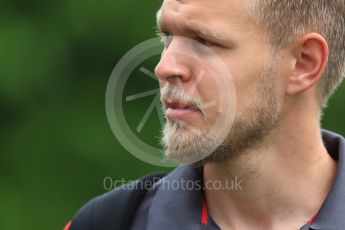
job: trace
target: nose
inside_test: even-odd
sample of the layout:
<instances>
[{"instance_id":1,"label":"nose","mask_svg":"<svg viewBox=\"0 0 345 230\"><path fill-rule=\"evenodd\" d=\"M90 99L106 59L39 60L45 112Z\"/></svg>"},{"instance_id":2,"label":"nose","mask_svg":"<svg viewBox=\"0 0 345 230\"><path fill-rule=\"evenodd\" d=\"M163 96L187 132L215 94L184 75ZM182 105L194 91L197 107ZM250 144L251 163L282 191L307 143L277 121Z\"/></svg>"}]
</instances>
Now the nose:
<instances>
[{"instance_id":1,"label":"nose","mask_svg":"<svg viewBox=\"0 0 345 230\"><path fill-rule=\"evenodd\" d=\"M190 64L191 58L186 57L187 52L183 45L178 42L173 40L167 48L163 52L160 61L157 65L155 69L155 73L161 82L169 82L178 80L179 81L185 82L190 80L192 73Z\"/></svg>"}]
</instances>

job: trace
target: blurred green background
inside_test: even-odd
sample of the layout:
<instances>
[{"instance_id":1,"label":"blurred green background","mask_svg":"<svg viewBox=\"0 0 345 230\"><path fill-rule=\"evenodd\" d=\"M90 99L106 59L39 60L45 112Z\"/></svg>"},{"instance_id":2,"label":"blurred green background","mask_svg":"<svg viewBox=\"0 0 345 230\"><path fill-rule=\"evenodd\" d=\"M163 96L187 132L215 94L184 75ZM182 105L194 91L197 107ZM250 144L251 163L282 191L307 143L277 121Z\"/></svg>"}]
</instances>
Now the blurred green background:
<instances>
[{"instance_id":1,"label":"blurred green background","mask_svg":"<svg viewBox=\"0 0 345 230\"><path fill-rule=\"evenodd\" d=\"M105 177L132 180L152 171L168 171L172 169L154 167L135 158L124 149L115 138L109 127L104 107L106 86L111 72L115 65L128 50L143 41L155 37L155 13L161 4L161 0L139 1L113 1L107 0L93 1L85 0L81 1L1 0L0 5L0 140L0 229L10 230L25 229L60 229L87 200L106 191L103 184ZM323 127L345 135L345 123L341 120L344 114L345 89L343 85L337 92L325 113ZM143 87L150 88L155 87L157 83L148 81L147 85L133 84L128 91L139 92ZM139 111L151 102L148 98L135 107ZM150 131L156 133L158 124Z\"/></svg>"}]
</instances>

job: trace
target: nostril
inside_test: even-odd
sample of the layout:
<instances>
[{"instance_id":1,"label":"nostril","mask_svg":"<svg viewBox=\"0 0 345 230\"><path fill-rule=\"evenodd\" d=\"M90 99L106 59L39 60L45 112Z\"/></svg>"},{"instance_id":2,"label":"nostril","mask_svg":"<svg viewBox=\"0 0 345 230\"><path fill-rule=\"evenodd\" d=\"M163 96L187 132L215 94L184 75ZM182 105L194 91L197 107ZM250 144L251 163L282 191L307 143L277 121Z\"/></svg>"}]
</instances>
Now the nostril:
<instances>
[{"instance_id":1,"label":"nostril","mask_svg":"<svg viewBox=\"0 0 345 230\"><path fill-rule=\"evenodd\" d=\"M192 76L191 66L190 66L188 61L182 58L178 59L177 59L176 55L172 52L167 52L161 59L159 63L157 65L154 70L156 75L160 80L172 82L176 82L181 81L185 82L189 80Z\"/></svg>"}]
</instances>

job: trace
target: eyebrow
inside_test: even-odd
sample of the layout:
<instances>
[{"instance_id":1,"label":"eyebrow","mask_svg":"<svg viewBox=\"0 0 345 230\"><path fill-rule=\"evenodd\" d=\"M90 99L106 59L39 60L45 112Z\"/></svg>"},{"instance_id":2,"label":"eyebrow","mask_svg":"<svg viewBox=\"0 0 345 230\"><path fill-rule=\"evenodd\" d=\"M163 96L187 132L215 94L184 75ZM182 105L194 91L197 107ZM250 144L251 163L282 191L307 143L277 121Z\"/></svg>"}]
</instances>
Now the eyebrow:
<instances>
[{"instance_id":1,"label":"eyebrow","mask_svg":"<svg viewBox=\"0 0 345 230\"><path fill-rule=\"evenodd\" d=\"M220 41L226 41L227 39L225 35L223 34L210 29L205 26L198 24L199 25L193 24L186 26L186 31L191 32L199 36L209 38L213 38ZM162 15L162 9L159 9L156 16L157 26L158 30L162 32L169 32L169 30L167 24L166 24Z\"/></svg>"}]
</instances>

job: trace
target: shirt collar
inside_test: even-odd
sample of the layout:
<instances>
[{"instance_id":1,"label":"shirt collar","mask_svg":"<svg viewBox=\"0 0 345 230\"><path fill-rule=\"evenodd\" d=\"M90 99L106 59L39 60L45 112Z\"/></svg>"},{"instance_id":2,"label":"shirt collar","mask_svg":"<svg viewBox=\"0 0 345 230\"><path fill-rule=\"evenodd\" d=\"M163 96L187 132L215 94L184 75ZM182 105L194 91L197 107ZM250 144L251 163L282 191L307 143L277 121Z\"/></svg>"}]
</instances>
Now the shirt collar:
<instances>
[{"instance_id":1,"label":"shirt collar","mask_svg":"<svg viewBox=\"0 0 345 230\"><path fill-rule=\"evenodd\" d=\"M317 230L321 229L334 230L344 229L345 227L345 166L345 139L341 136L331 132L327 131L323 131L322 134L324 142L328 152L332 158L338 161L337 174L333 185L330 192L321 207L312 224L308 225L309 229Z\"/></svg>"},{"instance_id":2,"label":"shirt collar","mask_svg":"<svg viewBox=\"0 0 345 230\"><path fill-rule=\"evenodd\" d=\"M147 229L166 229L167 227L170 229L201 229L202 227L201 219L202 197L202 173L201 168L190 166L180 166L175 170L157 183L155 186L157 190L152 202L148 217Z\"/></svg>"},{"instance_id":3,"label":"shirt collar","mask_svg":"<svg viewBox=\"0 0 345 230\"><path fill-rule=\"evenodd\" d=\"M202 168L190 166L180 166L157 183L155 186L156 193L153 199L148 215L148 221L147 225L148 229L164 229L168 227L171 229L205 229L201 222L202 196ZM318 230L324 229L331 230L339 230L345 227L345 160L345 139L337 134L327 131L322 131L323 140L328 152L334 160L338 160L338 165L336 178L333 186L325 201L321 207L313 222L302 227L303 229ZM207 229L219 229L210 217L207 225Z\"/></svg>"}]
</instances>

